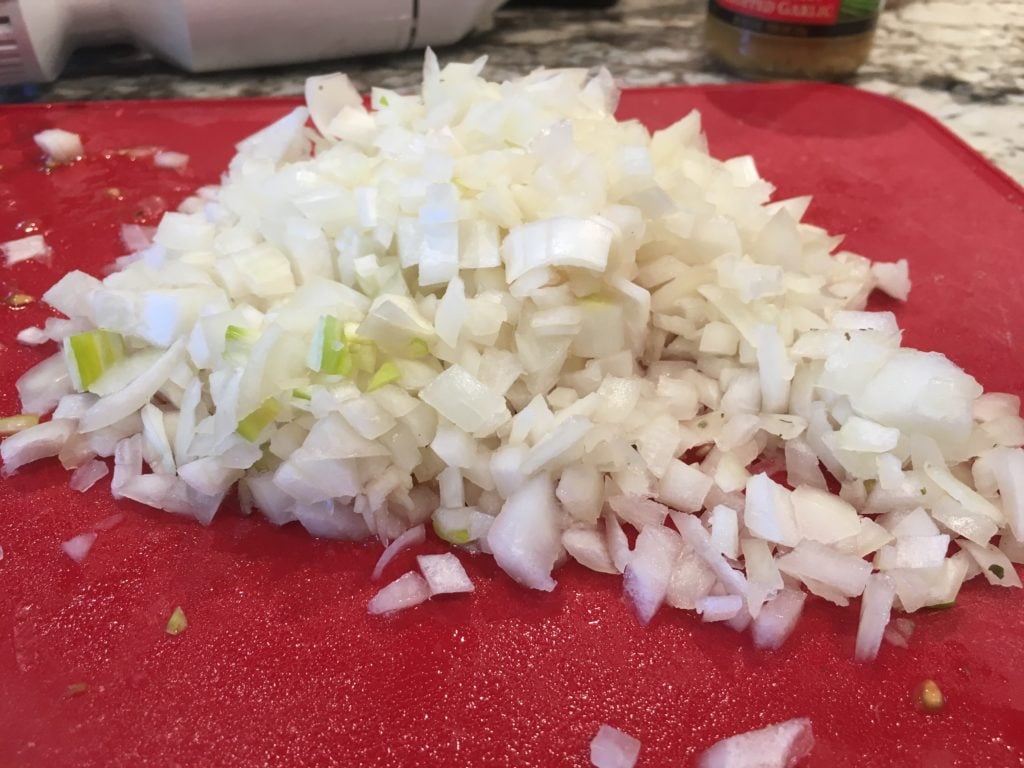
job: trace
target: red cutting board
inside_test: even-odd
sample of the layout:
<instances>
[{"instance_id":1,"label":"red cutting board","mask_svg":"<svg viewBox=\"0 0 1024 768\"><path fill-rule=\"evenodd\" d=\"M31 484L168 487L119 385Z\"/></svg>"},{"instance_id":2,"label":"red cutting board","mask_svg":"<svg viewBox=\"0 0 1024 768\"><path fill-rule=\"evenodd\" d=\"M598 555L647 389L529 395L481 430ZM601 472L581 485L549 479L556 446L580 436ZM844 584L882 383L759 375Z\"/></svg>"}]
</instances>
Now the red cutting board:
<instances>
[{"instance_id":1,"label":"red cutting board","mask_svg":"<svg viewBox=\"0 0 1024 768\"><path fill-rule=\"evenodd\" d=\"M872 666L852 661L857 607L844 610L812 598L794 635L776 654L755 651L746 635L667 609L641 629L621 595L621 580L564 566L554 594L527 591L508 581L487 558L461 556L477 586L475 594L437 600L390 618L368 617L365 607L375 588L368 579L380 547L312 540L294 525L281 530L226 509L209 528L111 498L104 482L83 496L67 490L65 473L51 460L0 482L0 766L27 766L582 766L588 765L588 743L603 722L641 738L640 767L689 765L696 753L725 736L796 716L811 716L818 741L808 766L1010 766L1024 760L1024 593L971 582L953 610L918 613L909 651L886 644ZM990 388L1024 394L1024 369L1014 347L1024 322L1023 191L925 115L894 101L841 87L817 85L745 85L627 91L620 112L658 128L699 107L717 156L751 153L782 195L815 193L809 220L848 235L847 246L879 260L910 259L914 288L909 304L895 306L910 345L944 351ZM137 217L152 222L160 203L175 205L192 187L216 181L237 140L291 108L291 101L254 100L36 106L0 108L0 241L16 236L18 222L37 221L55 250L54 267L26 263L1 272L4 283L37 296L67 268L99 273L119 253L118 226ZM12 382L45 352L18 347L14 332L47 314L37 305L20 311L0 310L0 341L7 345L0 377L0 413L17 412ZM44 174L30 136L51 125L82 133L89 159ZM126 520L100 535L83 566L70 562L59 544L120 510ZM192 155L183 175L111 151L154 144ZM910 691L924 678L936 679L949 700L944 713L928 716L915 712ZM190 622L185 634L170 638L163 629L174 606L182 605ZM386 569L390 580L413 566L409 552Z\"/></svg>"}]
</instances>

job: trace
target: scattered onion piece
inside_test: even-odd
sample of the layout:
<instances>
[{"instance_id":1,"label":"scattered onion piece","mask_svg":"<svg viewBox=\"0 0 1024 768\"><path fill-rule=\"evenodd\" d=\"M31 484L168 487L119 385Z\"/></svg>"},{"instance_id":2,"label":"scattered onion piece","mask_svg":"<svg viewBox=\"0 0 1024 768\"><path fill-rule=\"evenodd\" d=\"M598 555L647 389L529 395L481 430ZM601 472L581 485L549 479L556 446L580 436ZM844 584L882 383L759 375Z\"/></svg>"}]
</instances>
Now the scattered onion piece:
<instances>
[{"instance_id":1,"label":"scattered onion piece","mask_svg":"<svg viewBox=\"0 0 1024 768\"><path fill-rule=\"evenodd\" d=\"M404 532L387 546L377 562L371 575L371 580L375 581L379 579L387 565L399 552L410 547L423 543L425 539L425 529L422 524L413 527Z\"/></svg>"},{"instance_id":2,"label":"scattered onion piece","mask_svg":"<svg viewBox=\"0 0 1024 768\"><path fill-rule=\"evenodd\" d=\"M77 563L82 563L89 553L97 537L96 532L88 532L78 535L62 543L61 546L64 552L73 560Z\"/></svg>"},{"instance_id":3,"label":"scattered onion piece","mask_svg":"<svg viewBox=\"0 0 1024 768\"><path fill-rule=\"evenodd\" d=\"M60 129L48 129L36 134L33 138L36 144L46 155L51 162L59 164L67 164L79 159L85 152L80 138L77 134Z\"/></svg>"},{"instance_id":4,"label":"scattered onion piece","mask_svg":"<svg viewBox=\"0 0 1024 768\"><path fill-rule=\"evenodd\" d=\"M420 570L429 587L431 595L473 592L474 586L457 556L451 552L437 555L419 555L416 560Z\"/></svg>"},{"instance_id":5,"label":"scattered onion piece","mask_svg":"<svg viewBox=\"0 0 1024 768\"><path fill-rule=\"evenodd\" d=\"M431 595L427 582L418 574L414 572L408 572L380 590L370 601L368 605L368 612L373 615L392 613L417 605L429 599Z\"/></svg>"},{"instance_id":6,"label":"scattered onion piece","mask_svg":"<svg viewBox=\"0 0 1024 768\"><path fill-rule=\"evenodd\" d=\"M190 159L188 155L179 152L169 151L159 151L153 157L154 165L159 168L175 169L180 170L184 168L188 165Z\"/></svg>"},{"instance_id":7,"label":"scattered onion piece","mask_svg":"<svg viewBox=\"0 0 1024 768\"><path fill-rule=\"evenodd\" d=\"M16 339L19 343L28 346L38 346L50 341L50 337L45 330L32 326L23 329L17 333Z\"/></svg>"},{"instance_id":8,"label":"scattered onion piece","mask_svg":"<svg viewBox=\"0 0 1024 768\"><path fill-rule=\"evenodd\" d=\"M602 724L590 744L590 762L596 768L632 768L636 765L642 742L620 730L606 724Z\"/></svg>"},{"instance_id":9,"label":"scattered onion piece","mask_svg":"<svg viewBox=\"0 0 1024 768\"><path fill-rule=\"evenodd\" d=\"M814 742L811 721L805 717L787 721L761 729L739 734L718 742L699 756L696 763L697 768L792 768L811 752Z\"/></svg>"},{"instance_id":10,"label":"scattered onion piece","mask_svg":"<svg viewBox=\"0 0 1024 768\"><path fill-rule=\"evenodd\" d=\"M47 260L52 254L52 250L42 234L35 234L21 239L8 241L0 244L0 249L5 257L5 265L9 267L28 260Z\"/></svg>"},{"instance_id":11,"label":"scattered onion piece","mask_svg":"<svg viewBox=\"0 0 1024 768\"><path fill-rule=\"evenodd\" d=\"M104 462L93 459L76 468L71 477L69 482L69 486L73 491L84 492L109 473L109 466Z\"/></svg>"}]
</instances>

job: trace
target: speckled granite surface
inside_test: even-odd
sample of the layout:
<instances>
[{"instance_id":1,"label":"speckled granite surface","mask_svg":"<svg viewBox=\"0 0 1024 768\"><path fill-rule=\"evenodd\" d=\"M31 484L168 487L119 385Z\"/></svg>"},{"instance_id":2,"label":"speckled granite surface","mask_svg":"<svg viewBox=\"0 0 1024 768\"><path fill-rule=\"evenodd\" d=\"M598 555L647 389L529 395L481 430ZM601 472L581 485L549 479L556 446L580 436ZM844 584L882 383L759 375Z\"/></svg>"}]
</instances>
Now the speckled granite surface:
<instances>
[{"instance_id":1,"label":"speckled granite surface","mask_svg":"<svg viewBox=\"0 0 1024 768\"><path fill-rule=\"evenodd\" d=\"M934 115L1020 182L1024 182L1024 0L891 0L881 20L872 57L853 82L860 87L895 96ZM725 82L733 78L706 57L702 45L705 0L622 0L612 9L594 10L511 8L498 11L493 27L439 53L446 59L468 59L487 53L491 77L513 76L538 66L609 66L624 85ZM360 86L410 87L418 81L421 53L414 52L276 69L188 76L137 53L118 51L75 58L60 81L28 95L39 100L63 100L184 97L197 98L300 93L305 75L339 68L349 73Z\"/></svg>"}]
</instances>

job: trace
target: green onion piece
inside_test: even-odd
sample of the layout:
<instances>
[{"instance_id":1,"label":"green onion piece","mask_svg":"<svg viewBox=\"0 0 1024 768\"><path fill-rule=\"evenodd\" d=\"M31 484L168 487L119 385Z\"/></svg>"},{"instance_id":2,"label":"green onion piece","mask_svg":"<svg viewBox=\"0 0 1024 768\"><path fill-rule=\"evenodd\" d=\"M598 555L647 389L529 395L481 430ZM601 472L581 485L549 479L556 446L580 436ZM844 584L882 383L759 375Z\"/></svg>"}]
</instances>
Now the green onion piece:
<instances>
[{"instance_id":1,"label":"green onion piece","mask_svg":"<svg viewBox=\"0 0 1024 768\"><path fill-rule=\"evenodd\" d=\"M292 389L292 396L296 399L307 401L310 401L312 397L312 390L308 387L303 387L299 388Z\"/></svg>"},{"instance_id":2,"label":"green onion piece","mask_svg":"<svg viewBox=\"0 0 1024 768\"><path fill-rule=\"evenodd\" d=\"M399 380L401 376L401 371L394 362L388 361L381 365L371 378L366 391L371 392L384 386L395 382Z\"/></svg>"},{"instance_id":3,"label":"green onion piece","mask_svg":"<svg viewBox=\"0 0 1024 768\"><path fill-rule=\"evenodd\" d=\"M0 418L0 436L9 436L28 428L39 424L39 416L35 414L20 414L13 416Z\"/></svg>"},{"instance_id":4,"label":"green onion piece","mask_svg":"<svg viewBox=\"0 0 1024 768\"><path fill-rule=\"evenodd\" d=\"M65 353L68 357L69 367L74 383L79 390L86 390L110 368L124 357L124 346L122 337L117 333L101 330L73 334L65 341Z\"/></svg>"},{"instance_id":5,"label":"green onion piece","mask_svg":"<svg viewBox=\"0 0 1024 768\"><path fill-rule=\"evenodd\" d=\"M993 564L988 567L989 571L999 579L1003 578L1005 574L1004 568L997 564Z\"/></svg>"},{"instance_id":6,"label":"green onion piece","mask_svg":"<svg viewBox=\"0 0 1024 768\"><path fill-rule=\"evenodd\" d=\"M225 341L224 354L227 359L237 362L243 360L248 356L251 346L259 338L257 333L245 327L234 325L228 325L225 331Z\"/></svg>"},{"instance_id":7,"label":"green onion piece","mask_svg":"<svg viewBox=\"0 0 1024 768\"><path fill-rule=\"evenodd\" d=\"M165 630L167 634L174 636L178 635L184 631L188 626L188 621L182 608L178 605L172 613L167 622Z\"/></svg>"},{"instance_id":8,"label":"green onion piece","mask_svg":"<svg viewBox=\"0 0 1024 768\"><path fill-rule=\"evenodd\" d=\"M469 543L471 539L468 529L463 528L459 529L446 529L440 526L437 520L433 520L433 527L436 534L443 540L453 544L465 544Z\"/></svg>"},{"instance_id":9,"label":"green onion piece","mask_svg":"<svg viewBox=\"0 0 1024 768\"><path fill-rule=\"evenodd\" d=\"M225 340L229 342L236 342L241 341L245 342L254 340L255 334L245 327L234 325L228 325L225 331Z\"/></svg>"},{"instance_id":10,"label":"green onion piece","mask_svg":"<svg viewBox=\"0 0 1024 768\"><path fill-rule=\"evenodd\" d=\"M410 358L420 358L429 355L429 348L425 340L417 338L415 338L409 343L407 353Z\"/></svg>"},{"instance_id":11,"label":"green onion piece","mask_svg":"<svg viewBox=\"0 0 1024 768\"><path fill-rule=\"evenodd\" d=\"M254 411L240 421L237 428L237 433L250 442L256 442L261 434L275 419L281 409L280 403L272 397L265 401Z\"/></svg>"},{"instance_id":12,"label":"green onion piece","mask_svg":"<svg viewBox=\"0 0 1024 768\"><path fill-rule=\"evenodd\" d=\"M307 365L311 370L330 375L349 375L351 371L351 354L348 349L348 344L344 326L338 318L333 316L322 316L318 321L307 357Z\"/></svg>"}]
</instances>

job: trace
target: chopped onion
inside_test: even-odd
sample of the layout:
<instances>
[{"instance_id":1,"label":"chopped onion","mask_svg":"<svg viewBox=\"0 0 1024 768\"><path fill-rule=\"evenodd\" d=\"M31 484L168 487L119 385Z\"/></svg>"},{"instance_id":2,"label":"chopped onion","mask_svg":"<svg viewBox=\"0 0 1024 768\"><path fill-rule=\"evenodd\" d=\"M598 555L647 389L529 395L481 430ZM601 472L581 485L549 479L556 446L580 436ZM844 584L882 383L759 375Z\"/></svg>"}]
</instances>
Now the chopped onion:
<instances>
[{"instance_id":1,"label":"chopped onion","mask_svg":"<svg viewBox=\"0 0 1024 768\"><path fill-rule=\"evenodd\" d=\"M681 543L678 535L666 527L647 526L639 534L634 551L624 571L623 581L625 593L633 602L638 618L642 624L648 624L664 602L668 589L674 563L681 548Z\"/></svg>"},{"instance_id":2,"label":"chopped onion","mask_svg":"<svg viewBox=\"0 0 1024 768\"><path fill-rule=\"evenodd\" d=\"M428 584L431 595L470 592L474 591L474 587L457 556L451 552L438 555L417 555L417 563L424 578Z\"/></svg>"},{"instance_id":3,"label":"chopped onion","mask_svg":"<svg viewBox=\"0 0 1024 768\"><path fill-rule=\"evenodd\" d=\"M540 475L509 496L487 534L487 542L499 566L514 579L525 586L545 591L552 591L556 584L550 573L562 550L560 533L555 512L557 508L551 480L546 476Z\"/></svg>"},{"instance_id":4,"label":"chopped onion","mask_svg":"<svg viewBox=\"0 0 1024 768\"><path fill-rule=\"evenodd\" d=\"M56 354L44 360L23 374L17 381L15 385L25 413L43 414L52 411L66 394L70 394L72 390L71 378L62 355Z\"/></svg>"},{"instance_id":5,"label":"chopped onion","mask_svg":"<svg viewBox=\"0 0 1024 768\"><path fill-rule=\"evenodd\" d=\"M161 168L177 169L178 170L185 168L188 165L190 157L186 154L172 151L159 151L153 155L153 162L156 167Z\"/></svg>"},{"instance_id":6,"label":"chopped onion","mask_svg":"<svg viewBox=\"0 0 1024 768\"><path fill-rule=\"evenodd\" d=\"M381 589L370 601L368 605L368 612L373 615L393 613L419 604L428 600L431 596L430 588L425 580L418 574L414 572L408 572Z\"/></svg>"},{"instance_id":7,"label":"chopped onion","mask_svg":"<svg viewBox=\"0 0 1024 768\"><path fill-rule=\"evenodd\" d=\"M758 616L754 619L752 632L755 646L764 649L777 650L793 632L800 615L807 594L793 590L784 589L762 606Z\"/></svg>"},{"instance_id":8,"label":"chopped onion","mask_svg":"<svg viewBox=\"0 0 1024 768\"><path fill-rule=\"evenodd\" d=\"M811 722L808 718L799 718L733 736L718 742L699 756L696 763L698 768L791 768L810 753L814 744Z\"/></svg>"},{"instance_id":9,"label":"chopped onion","mask_svg":"<svg viewBox=\"0 0 1024 768\"><path fill-rule=\"evenodd\" d=\"M305 84L305 98L314 124L321 134L330 135L330 127L335 118L346 108L362 110L363 104L361 97L346 75L339 73L308 77Z\"/></svg>"},{"instance_id":10,"label":"chopped onion","mask_svg":"<svg viewBox=\"0 0 1024 768\"><path fill-rule=\"evenodd\" d=\"M61 449L74 433L75 424L72 420L56 419L51 421L32 426L7 437L0 445L0 456L3 460L3 476L9 476L22 466L40 459L58 455Z\"/></svg>"},{"instance_id":11,"label":"chopped onion","mask_svg":"<svg viewBox=\"0 0 1024 768\"><path fill-rule=\"evenodd\" d=\"M720 161L709 155L697 112L655 133L612 116L618 95L607 71L541 70L497 85L481 77L484 61L444 66L428 51L418 95L374 89L369 110L344 74L307 80L307 103L241 142L218 186L202 187L150 229L127 224L121 237L129 251L102 280L77 270L65 275L42 297L60 316L18 334L22 344L58 341L64 349L18 379L22 415L0 423L8 433L52 412L51 420L16 432L0 446L5 475L34 459L56 455L84 491L114 457L113 494L209 524L237 482L243 513L257 509L274 526L297 521L311 535L341 540L374 537L387 545L373 576L404 546L423 540L426 522L451 546L493 555L499 567L525 587L552 591L558 566L570 557L593 571L623 574L626 593L644 624L665 604L751 633L757 647L778 648L794 629L808 592L843 606L862 595L856 657L875 656L893 606L906 612L954 601L964 580L982 572L993 585L1020 586L1012 563L1024 559L1024 429L1019 396L989 392L942 354L903 347L896 314L865 309L872 289L907 300L908 263L878 264L838 247L842 238L803 221L810 197L777 200L750 156ZM380 591L370 610L386 612L471 585L454 555L429 555L420 568ZM78 137L57 131L36 137L55 160L80 155ZM8 263L46 255L39 235L3 244ZM157 167L184 168L187 156L147 149Z\"/></svg>"},{"instance_id":12,"label":"chopped onion","mask_svg":"<svg viewBox=\"0 0 1024 768\"><path fill-rule=\"evenodd\" d=\"M21 239L0 243L0 250L4 255L6 267L10 267L21 262L36 259L48 259L52 253L52 249L46 242L43 235L32 235Z\"/></svg>"},{"instance_id":13,"label":"chopped onion","mask_svg":"<svg viewBox=\"0 0 1024 768\"><path fill-rule=\"evenodd\" d=\"M77 563L82 563L89 553L98 535L93 532L87 532L76 536L62 543L61 547L65 553L69 557Z\"/></svg>"},{"instance_id":14,"label":"chopped onion","mask_svg":"<svg viewBox=\"0 0 1024 768\"><path fill-rule=\"evenodd\" d=\"M94 460L90 460L78 467L72 474L69 484L71 489L80 492L84 492L109 473L109 468L105 462Z\"/></svg>"},{"instance_id":15,"label":"chopped onion","mask_svg":"<svg viewBox=\"0 0 1024 768\"><path fill-rule=\"evenodd\" d=\"M620 730L603 723L590 743L590 762L596 768L632 768L636 765L642 742Z\"/></svg>"},{"instance_id":16,"label":"chopped onion","mask_svg":"<svg viewBox=\"0 0 1024 768\"><path fill-rule=\"evenodd\" d=\"M601 532L596 529L578 529L574 528L565 531L562 535L562 545L575 560L585 567L598 572L615 574L620 572L612 560L604 537Z\"/></svg>"},{"instance_id":17,"label":"chopped onion","mask_svg":"<svg viewBox=\"0 0 1024 768\"><path fill-rule=\"evenodd\" d=\"M908 263L904 258L894 263L879 262L872 265L871 270L879 288L888 295L901 301L907 301L911 287L909 276Z\"/></svg>"},{"instance_id":18,"label":"chopped onion","mask_svg":"<svg viewBox=\"0 0 1024 768\"><path fill-rule=\"evenodd\" d=\"M702 620L708 622L727 621L737 616L743 609L744 605L742 596L737 595L709 596L697 599L696 604L696 612L702 616Z\"/></svg>"},{"instance_id":19,"label":"chopped onion","mask_svg":"<svg viewBox=\"0 0 1024 768\"><path fill-rule=\"evenodd\" d=\"M410 547L423 543L425 539L425 530L423 525L417 525L404 532L386 547L377 562L371 575L371 580L378 580L388 564L399 552Z\"/></svg>"},{"instance_id":20,"label":"chopped onion","mask_svg":"<svg viewBox=\"0 0 1024 768\"><path fill-rule=\"evenodd\" d=\"M37 146L47 155L48 159L55 163L69 163L80 158L84 153L82 142L78 135L61 129L47 129L36 134L33 138Z\"/></svg>"},{"instance_id":21,"label":"chopped onion","mask_svg":"<svg viewBox=\"0 0 1024 768\"><path fill-rule=\"evenodd\" d=\"M889 623L890 613L895 596L895 589L885 575L875 573L869 579L862 598L860 620L857 632L855 658L862 661L874 659L877 655L885 631Z\"/></svg>"}]
</instances>

